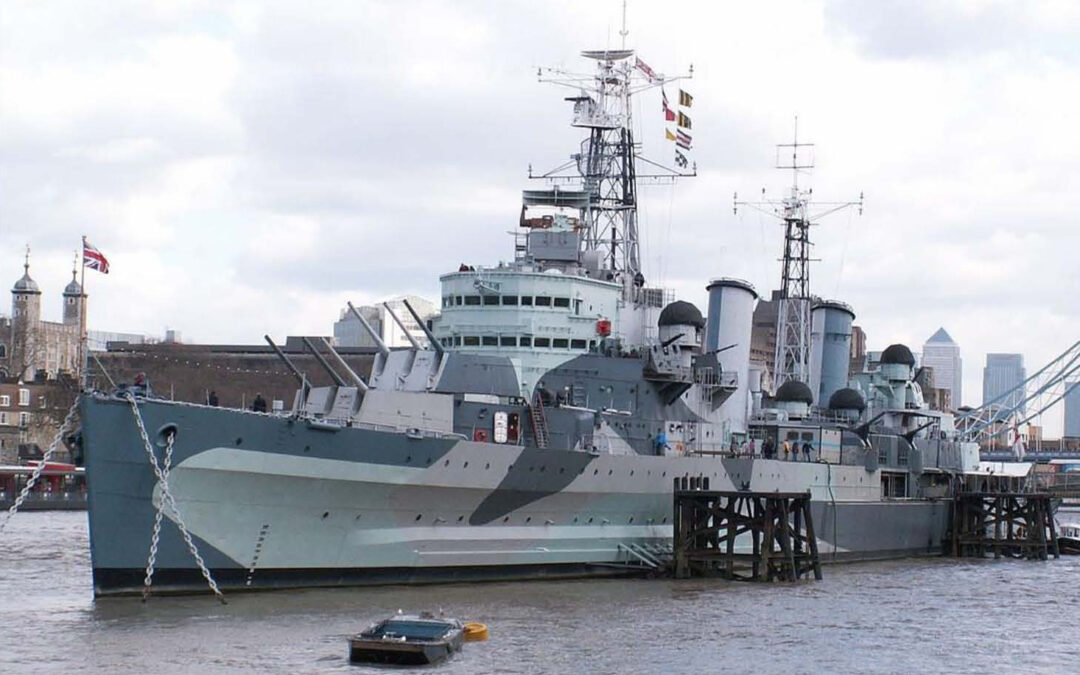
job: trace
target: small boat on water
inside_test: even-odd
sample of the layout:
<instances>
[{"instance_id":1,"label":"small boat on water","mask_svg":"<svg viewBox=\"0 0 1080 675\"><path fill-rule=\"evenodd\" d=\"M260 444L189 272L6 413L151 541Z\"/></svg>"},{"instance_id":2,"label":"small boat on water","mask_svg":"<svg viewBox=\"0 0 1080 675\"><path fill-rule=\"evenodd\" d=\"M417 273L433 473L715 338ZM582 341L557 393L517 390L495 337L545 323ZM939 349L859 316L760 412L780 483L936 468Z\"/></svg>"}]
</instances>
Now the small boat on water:
<instances>
[{"instance_id":1,"label":"small boat on water","mask_svg":"<svg viewBox=\"0 0 1080 675\"><path fill-rule=\"evenodd\" d=\"M457 619L438 617L428 611L417 615L397 615L374 624L364 631L349 638L350 652L350 661L355 662L403 665L421 665L438 663L461 649L464 639L464 625Z\"/></svg>"},{"instance_id":2,"label":"small boat on water","mask_svg":"<svg viewBox=\"0 0 1080 675\"><path fill-rule=\"evenodd\" d=\"M1077 555L1080 554L1080 523L1065 523L1060 526L1058 537L1058 545L1060 553Z\"/></svg>"}]
</instances>

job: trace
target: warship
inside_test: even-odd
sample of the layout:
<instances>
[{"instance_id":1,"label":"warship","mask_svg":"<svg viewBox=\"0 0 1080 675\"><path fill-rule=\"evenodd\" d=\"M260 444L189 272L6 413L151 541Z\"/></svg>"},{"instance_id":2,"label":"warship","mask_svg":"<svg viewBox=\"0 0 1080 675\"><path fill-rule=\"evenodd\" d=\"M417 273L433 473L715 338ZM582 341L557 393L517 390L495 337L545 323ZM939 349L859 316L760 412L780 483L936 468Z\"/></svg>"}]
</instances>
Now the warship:
<instances>
[{"instance_id":1,"label":"warship","mask_svg":"<svg viewBox=\"0 0 1080 675\"><path fill-rule=\"evenodd\" d=\"M585 139L566 165L537 176L543 184L523 192L512 261L490 266L463 265L441 277L441 312L428 323L408 308L428 339L391 350L354 310L378 347L371 373L355 374L327 343L315 351L336 384L316 388L294 367L299 385L291 410L265 413L162 400L139 388L86 394L80 404L88 483L90 540L95 595L138 593L152 572L155 591L192 592L211 588L240 589L621 575L654 564L672 547L672 488L681 480L707 481L713 490L809 492L823 561L875 559L940 552L957 478L978 465L977 445L961 442L950 414L929 410L915 377L915 358L904 345L892 345L869 368L848 372L853 309L840 302L814 300L804 283L782 293L775 364L751 363L752 316L759 297L751 283L726 276L707 280L707 312L647 284L639 262L638 183L693 175L680 151L674 169L642 158L632 119L632 97L676 80L655 73L629 49L581 52L593 71L587 76L546 70L542 78L571 88L572 124ZM781 206L792 265L805 264L807 215L804 195L795 188ZM690 136L679 130L678 147L689 150Z\"/></svg>"}]
</instances>

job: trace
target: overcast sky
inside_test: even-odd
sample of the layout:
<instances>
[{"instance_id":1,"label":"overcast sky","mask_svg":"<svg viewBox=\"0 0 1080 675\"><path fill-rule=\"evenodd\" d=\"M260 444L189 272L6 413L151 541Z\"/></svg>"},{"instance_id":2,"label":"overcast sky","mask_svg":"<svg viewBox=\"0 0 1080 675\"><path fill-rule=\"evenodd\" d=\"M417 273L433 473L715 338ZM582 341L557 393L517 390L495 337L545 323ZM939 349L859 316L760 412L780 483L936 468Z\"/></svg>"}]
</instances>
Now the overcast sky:
<instances>
[{"instance_id":1,"label":"overcast sky","mask_svg":"<svg viewBox=\"0 0 1080 675\"><path fill-rule=\"evenodd\" d=\"M551 168L579 145L562 91L536 82L536 66L584 67L578 50L618 45L620 2L111 2L8 1L0 4L0 284L20 277L23 246L32 246L32 274L42 287L45 317L60 318L60 294L83 233L111 259L108 277L89 272L90 328L161 335L167 326L198 342L259 342L263 334L328 334L345 300L368 302L404 292L438 297L438 276L463 262L492 264L509 257L527 167ZM852 304L873 348L904 341L916 350L942 325L963 347L965 403L979 403L984 356L987 351L1023 351L1031 371L1080 337L1080 238L1075 197L1080 191L1077 103L1080 90L1080 5L1074 2L880 1L658 3L630 1L630 44L655 70L674 74L694 65L692 115L699 177L677 185L642 188L643 261L647 278L702 306L708 277L738 275L766 292L778 284L782 229L751 211L731 212L732 193L781 195L790 177L773 169L776 143L788 142L797 113L801 138L816 143L817 167L808 180L821 200L866 196L866 211L830 217L816 231L814 292ZM655 95L637 110L646 153L669 161Z\"/></svg>"}]
</instances>

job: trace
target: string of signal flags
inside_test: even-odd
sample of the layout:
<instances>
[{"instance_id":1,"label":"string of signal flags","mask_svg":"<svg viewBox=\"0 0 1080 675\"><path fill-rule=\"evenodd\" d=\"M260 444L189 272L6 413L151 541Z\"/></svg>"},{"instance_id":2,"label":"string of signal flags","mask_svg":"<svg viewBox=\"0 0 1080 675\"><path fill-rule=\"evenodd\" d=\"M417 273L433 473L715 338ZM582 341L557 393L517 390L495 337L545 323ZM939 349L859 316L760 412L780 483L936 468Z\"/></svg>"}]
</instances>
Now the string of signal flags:
<instances>
[{"instance_id":1,"label":"string of signal flags","mask_svg":"<svg viewBox=\"0 0 1080 675\"><path fill-rule=\"evenodd\" d=\"M666 92L662 88L662 107L666 122L676 122L676 128L674 134L669 127L665 127L665 136L666 140L675 142L676 146L674 157L676 164L681 168L686 168L689 164L687 153L691 150L692 138L688 131L692 129L692 121L688 114L682 110L691 108L693 103L693 96L684 90L679 89L678 110L672 109L669 104Z\"/></svg>"}]
</instances>

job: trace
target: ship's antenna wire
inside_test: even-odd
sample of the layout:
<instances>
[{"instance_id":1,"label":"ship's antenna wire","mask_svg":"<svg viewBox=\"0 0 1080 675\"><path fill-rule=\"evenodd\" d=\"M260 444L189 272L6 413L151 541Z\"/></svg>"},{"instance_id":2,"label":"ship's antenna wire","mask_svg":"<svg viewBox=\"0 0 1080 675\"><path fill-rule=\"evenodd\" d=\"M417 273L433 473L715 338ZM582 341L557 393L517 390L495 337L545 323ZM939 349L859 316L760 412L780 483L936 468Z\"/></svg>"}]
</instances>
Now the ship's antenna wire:
<instances>
[{"instance_id":1,"label":"ship's antenna wire","mask_svg":"<svg viewBox=\"0 0 1080 675\"><path fill-rule=\"evenodd\" d=\"M627 23L627 0L623 0L622 7L622 26L620 31L621 41L621 48L626 49L626 39L628 34Z\"/></svg>"},{"instance_id":2,"label":"ship's antenna wire","mask_svg":"<svg viewBox=\"0 0 1080 675\"><path fill-rule=\"evenodd\" d=\"M853 227L854 213L848 210L848 223L845 232L844 239L841 250L840 261L834 295L834 297L839 297L840 293L840 287L843 279L843 275L846 258L846 254L851 236L851 232Z\"/></svg>"}]
</instances>

